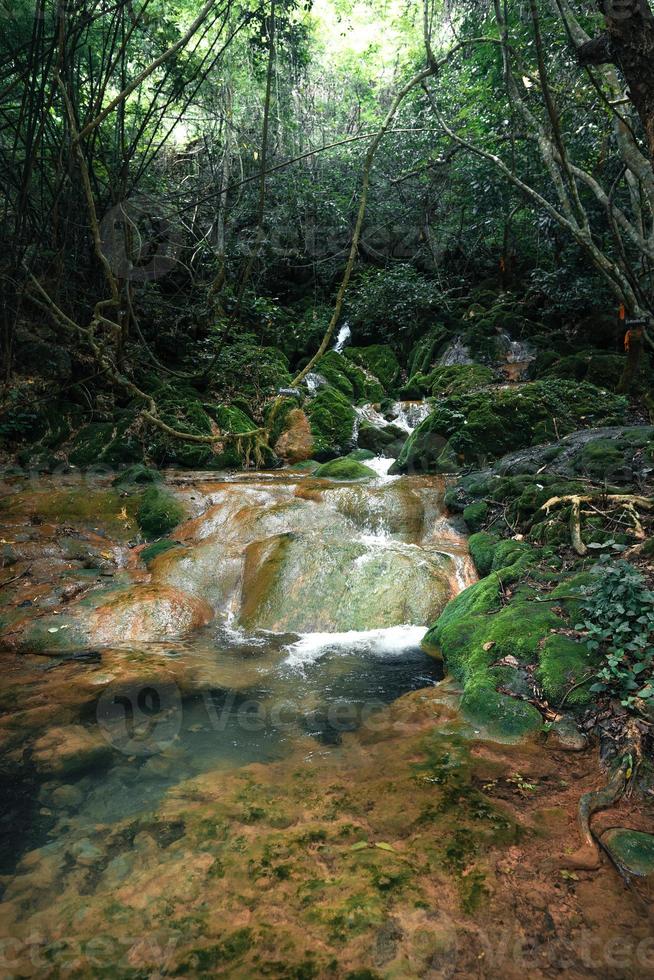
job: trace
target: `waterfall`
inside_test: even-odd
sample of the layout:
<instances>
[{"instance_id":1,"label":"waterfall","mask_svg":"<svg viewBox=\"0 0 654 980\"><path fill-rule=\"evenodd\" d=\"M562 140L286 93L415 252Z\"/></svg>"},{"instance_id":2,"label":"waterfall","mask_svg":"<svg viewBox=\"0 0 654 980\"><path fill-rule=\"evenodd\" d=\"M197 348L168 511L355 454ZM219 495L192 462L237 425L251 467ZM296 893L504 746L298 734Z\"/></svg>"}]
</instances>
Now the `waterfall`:
<instances>
[{"instance_id":1,"label":"waterfall","mask_svg":"<svg viewBox=\"0 0 654 980\"><path fill-rule=\"evenodd\" d=\"M342 353L345 348L351 340L351 329L348 323L346 321L339 331L333 349L336 353Z\"/></svg>"}]
</instances>

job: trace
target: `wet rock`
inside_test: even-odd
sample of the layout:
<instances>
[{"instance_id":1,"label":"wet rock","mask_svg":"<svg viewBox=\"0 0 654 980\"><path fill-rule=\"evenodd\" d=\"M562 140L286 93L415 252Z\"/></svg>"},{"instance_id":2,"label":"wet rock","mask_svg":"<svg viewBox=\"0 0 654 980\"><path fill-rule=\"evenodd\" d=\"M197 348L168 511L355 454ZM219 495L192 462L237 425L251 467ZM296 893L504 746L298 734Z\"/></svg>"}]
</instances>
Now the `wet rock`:
<instances>
[{"instance_id":1,"label":"wet rock","mask_svg":"<svg viewBox=\"0 0 654 980\"><path fill-rule=\"evenodd\" d=\"M548 738L548 744L551 743L557 748L563 751L570 752L579 752L584 751L588 746L588 741L585 735L580 731L572 718L568 716L564 716L553 723Z\"/></svg>"},{"instance_id":2,"label":"wet rock","mask_svg":"<svg viewBox=\"0 0 654 980\"><path fill-rule=\"evenodd\" d=\"M70 848L70 852L76 863L84 867L90 867L98 863L104 857L104 851L96 844L92 843L90 839L86 838L80 840L75 842Z\"/></svg>"},{"instance_id":3,"label":"wet rock","mask_svg":"<svg viewBox=\"0 0 654 980\"><path fill-rule=\"evenodd\" d=\"M45 775L64 775L83 771L87 769L102 767L109 764L113 752L99 732L90 730L80 725L70 725L50 729L35 742L32 749L32 760L38 772Z\"/></svg>"},{"instance_id":4,"label":"wet rock","mask_svg":"<svg viewBox=\"0 0 654 980\"><path fill-rule=\"evenodd\" d=\"M396 625L429 622L440 613L452 593L448 561L443 555L430 555L398 542L389 542L388 547L379 549L354 541L348 542L283 535L262 545L252 544L247 551L242 593L241 620L246 627L303 633L324 631L329 632L383 628Z\"/></svg>"},{"instance_id":5,"label":"wet rock","mask_svg":"<svg viewBox=\"0 0 654 980\"><path fill-rule=\"evenodd\" d=\"M315 475L318 478L327 478L346 481L373 478L377 475L374 470L355 460L349 457L343 457L331 461L322 465L316 470Z\"/></svg>"},{"instance_id":6,"label":"wet rock","mask_svg":"<svg viewBox=\"0 0 654 980\"><path fill-rule=\"evenodd\" d=\"M621 869L630 875L637 877L645 877L654 876L654 835L624 828L611 828L602 835L602 842Z\"/></svg>"},{"instance_id":7,"label":"wet rock","mask_svg":"<svg viewBox=\"0 0 654 980\"><path fill-rule=\"evenodd\" d=\"M294 408L289 413L285 421L286 428L277 440L274 447L274 452L280 459L289 464L296 464L310 459L313 453L314 440L309 420L305 412L298 408Z\"/></svg>"},{"instance_id":8,"label":"wet rock","mask_svg":"<svg viewBox=\"0 0 654 980\"><path fill-rule=\"evenodd\" d=\"M180 638L193 632L205 625L213 618L213 611L207 603L185 592L164 586L147 586L117 595L108 602L93 611L88 624L88 632L94 643L108 646L118 641L149 642L171 637Z\"/></svg>"}]
</instances>

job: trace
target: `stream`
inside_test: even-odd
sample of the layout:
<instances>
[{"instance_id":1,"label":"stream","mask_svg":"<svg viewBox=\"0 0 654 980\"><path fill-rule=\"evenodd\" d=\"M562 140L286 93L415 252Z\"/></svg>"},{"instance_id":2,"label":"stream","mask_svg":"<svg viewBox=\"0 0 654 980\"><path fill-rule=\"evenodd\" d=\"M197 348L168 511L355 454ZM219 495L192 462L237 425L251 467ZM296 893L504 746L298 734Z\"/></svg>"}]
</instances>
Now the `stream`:
<instances>
[{"instance_id":1,"label":"stream","mask_svg":"<svg viewBox=\"0 0 654 980\"><path fill-rule=\"evenodd\" d=\"M363 483L340 483L289 470L240 474L168 473L166 482L191 517L173 533L171 546L143 569L128 518L119 534L116 527L112 490L104 477L67 475L13 483L2 534L36 556L23 587L25 598L15 608L19 655L6 669L2 693L3 735L10 762L3 781L7 803L1 826L0 868L10 873L23 853L33 848L63 846L94 828L153 811L174 785L202 773L229 771L254 763L268 763L298 754L307 764L339 751L344 734L365 728L373 731L379 711L405 693L435 685L442 677L441 666L419 648L424 632L450 598L475 579L463 533L444 515L442 478L386 475L393 460L379 457L368 462L379 476ZM69 560L79 539L89 542L116 567L99 572ZM409 432L425 414L422 406L398 405L392 421ZM366 406L359 414L380 425L378 412ZM70 591L80 590L72 602L64 601Z\"/></svg>"}]
</instances>

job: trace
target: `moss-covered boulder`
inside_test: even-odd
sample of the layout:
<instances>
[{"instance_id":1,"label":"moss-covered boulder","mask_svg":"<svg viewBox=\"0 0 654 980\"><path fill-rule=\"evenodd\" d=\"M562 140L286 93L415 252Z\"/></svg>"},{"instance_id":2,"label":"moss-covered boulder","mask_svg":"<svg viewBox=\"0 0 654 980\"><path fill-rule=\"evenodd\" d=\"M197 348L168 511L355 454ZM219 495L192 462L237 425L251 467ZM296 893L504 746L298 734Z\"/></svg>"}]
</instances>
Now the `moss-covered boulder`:
<instances>
[{"instance_id":1,"label":"moss-covered boulder","mask_svg":"<svg viewBox=\"0 0 654 980\"><path fill-rule=\"evenodd\" d=\"M365 370L349 358L332 350L327 353L317 362L316 370L331 385L353 403L377 402L384 398L386 392L383 386L376 376Z\"/></svg>"},{"instance_id":2,"label":"moss-covered boulder","mask_svg":"<svg viewBox=\"0 0 654 980\"><path fill-rule=\"evenodd\" d=\"M377 426L363 418L360 423L358 433L358 444L360 448L371 451L375 454L396 458L399 454L407 438L407 433L395 425Z\"/></svg>"},{"instance_id":3,"label":"moss-covered boulder","mask_svg":"<svg viewBox=\"0 0 654 980\"><path fill-rule=\"evenodd\" d=\"M462 394L478 389L492 383L496 377L495 373L491 368L478 364L456 364L435 367L425 373L419 371L412 375L407 384L403 389L403 394L409 393L408 397L414 398L430 396L439 397Z\"/></svg>"},{"instance_id":4,"label":"moss-covered boulder","mask_svg":"<svg viewBox=\"0 0 654 980\"><path fill-rule=\"evenodd\" d=\"M466 523L471 531L480 531L488 514L489 509L488 504L484 501L479 501L467 506L463 512L463 516Z\"/></svg>"},{"instance_id":5,"label":"moss-covered boulder","mask_svg":"<svg viewBox=\"0 0 654 980\"><path fill-rule=\"evenodd\" d=\"M114 421L90 423L79 430L73 438L68 451L68 459L71 465L80 468L87 468L96 466L121 467L143 460L143 447L133 428L136 417L135 413L123 413Z\"/></svg>"},{"instance_id":6,"label":"moss-covered boulder","mask_svg":"<svg viewBox=\"0 0 654 980\"><path fill-rule=\"evenodd\" d=\"M125 487L155 484L163 482L163 475L157 470L139 463L126 468L119 473L117 477L112 481L112 485L118 487Z\"/></svg>"},{"instance_id":7,"label":"moss-covered boulder","mask_svg":"<svg viewBox=\"0 0 654 980\"><path fill-rule=\"evenodd\" d=\"M450 333L444 325L437 324L416 342L409 354L407 366L408 377L412 377L418 373L426 374L434 365L439 354L448 340Z\"/></svg>"},{"instance_id":8,"label":"moss-covered boulder","mask_svg":"<svg viewBox=\"0 0 654 980\"><path fill-rule=\"evenodd\" d=\"M327 478L346 481L364 479L376 477L376 472L351 456L335 459L320 466L315 472L315 476L319 478Z\"/></svg>"},{"instance_id":9,"label":"moss-covered boulder","mask_svg":"<svg viewBox=\"0 0 654 980\"><path fill-rule=\"evenodd\" d=\"M536 361L531 374L535 377L566 379L588 382L611 391L616 391L623 374L626 360L625 355L591 350L558 357L548 351L545 358L542 354Z\"/></svg>"},{"instance_id":10,"label":"moss-covered boulder","mask_svg":"<svg viewBox=\"0 0 654 980\"><path fill-rule=\"evenodd\" d=\"M603 833L601 840L618 866L628 875L636 877L643 877L654 878L654 836L650 834L625 828L611 828Z\"/></svg>"},{"instance_id":11,"label":"moss-covered boulder","mask_svg":"<svg viewBox=\"0 0 654 980\"><path fill-rule=\"evenodd\" d=\"M313 457L323 461L345 454L353 445L353 436L356 414L348 399L339 391L329 386L319 390L318 394L307 403L306 411L311 427L314 443Z\"/></svg>"},{"instance_id":12,"label":"moss-covered boulder","mask_svg":"<svg viewBox=\"0 0 654 980\"><path fill-rule=\"evenodd\" d=\"M400 374L400 365L395 354L390 346L379 344L363 347L350 347L346 349L345 355L348 360L352 361L361 368L371 381L376 381L380 383L386 393L393 393Z\"/></svg>"},{"instance_id":13,"label":"moss-covered boulder","mask_svg":"<svg viewBox=\"0 0 654 980\"><path fill-rule=\"evenodd\" d=\"M604 425L616 425L623 421L627 410L627 400L585 383L579 384L567 381L537 381L514 387L487 388L481 391L444 399L410 437L394 467L394 472L453 472L457 467L489 459L497 459L509 451L552 441L578 429Z\"/></svg>"},{"instance_id":14,"label":"moss-covered boulder","mask_svg":"<svg viewBox=\"0 0 654 980\"><path fill-rule=\"evenodd\" d=\"M589 660L586 648L559 633L566 624L553 610L548 602L541 602L534 588L519 584L544 556L523 542L502 541L489 534L478 534L472 538L471 551L486 577L467 589L450 602L422 642L426 650L443 658L446 668L463 686L462 707L471 720L500 735L518 735L541 728L542 717L526 700L507 696L505 690L523 693L524 679L520 672L530 670L530 665L539 664L539 682L547 687L547 694L555 699L588 674ZM510 603L503 603L507 588L514 592ZM583 688L574 703L583 703ZM566 602L561 594L560 606Z\"/></svg>"},{"instance_id":15,"label":"moss-covered boulder","mask_svg":"<svg viewBox=\"0 0 654 980\"><path fill-rule=\"evenodd\" d=\"M183 507L172 494L155 486L146 490L141 498L137 514L137 521L144 536L148 539L152 539L164 536L185 519L187 515Z\"/></svg>"},{"instance_id":16,"label":"moss-covered boulder","mask_svg":"<svg viewBox=\"0 0 654 980\"><path fill-rule=\"evenodd\" d=\"M570 707L589 704L594 699L590 690L598 663L597 658L591 653L586 645L562 634L554 633L544 639L538 652L539 663L537 674L539 681L548 700L555 706L564 701Z\"/></svg>"}]
</instances>

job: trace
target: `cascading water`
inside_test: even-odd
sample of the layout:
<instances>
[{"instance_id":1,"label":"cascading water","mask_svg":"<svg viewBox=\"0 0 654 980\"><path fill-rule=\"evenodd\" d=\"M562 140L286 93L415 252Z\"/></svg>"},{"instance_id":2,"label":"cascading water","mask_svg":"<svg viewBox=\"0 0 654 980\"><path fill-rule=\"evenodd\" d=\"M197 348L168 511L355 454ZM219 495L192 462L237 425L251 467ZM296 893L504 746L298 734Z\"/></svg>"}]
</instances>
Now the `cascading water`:
<instances>
[{"instance_id":1,"label":"cascading water","mask_svg":"<svg viewBox=\"0 0 654 980\"><path fill-rule=\"evenodd\" d=\"M342 353L345 348L349 343L351 339L351 329L348 323L346 322L341 327L337 336L333 349L337 353Z\"/></svg>"},{"instance_id":2,"label":"cascading water","mask_svg":"<svg viewBox=\"0 0 654 980\"><path fill-rule=\"evenodd\" d=\"M364 483L338 483L291 470L225 476L181 473L169 479L170 487L194 518L178 528L168 548L144 569L137 548L103 539L104 554L112 546L121 572L112 582L100 579L81 601L57 604L58 572L52 576L52 599L38 587L38 606L13 628L19 651L42 650L43 666L32 656L19 660L19 685L24 697L50 706L52 720L18 709L12 726L30 750L38 778L45 781L38 800L45 817L22 829L23 819L13 822L1 865L6 871L25 847L52 839L56 847L84 837L92 827L149 811L175 783L196 774L274 760L300 750L310 759L317 743L326 751L372 712L409 691L436 683L442 668L419 648L421 637L452 596L475 579L463 537L443 512L444 483L439 478L386 475L393 460L381 455L367 463L379 476ZM371 405L358 409L358 418L409 434L430 412L426 403L397 403L383 415ZM59 767L48 727L63 723L62 746L91 740L102 766ZM52 477L26 495L26 509L3 534L14 537L33 527L43 549L49 525L32 521L35 496L47 500L65 477ZM80 498L111 493L99 477L93 487L78 490ZM122 703L136 713L127 738ZM140 709L138 699L145 690L153 700ZM81 571L79 584L73 588L89 590ZM58 701L66 703L62 723ZM57 531L49 552L56 554Z\"/></svg>"}]
</instances>

